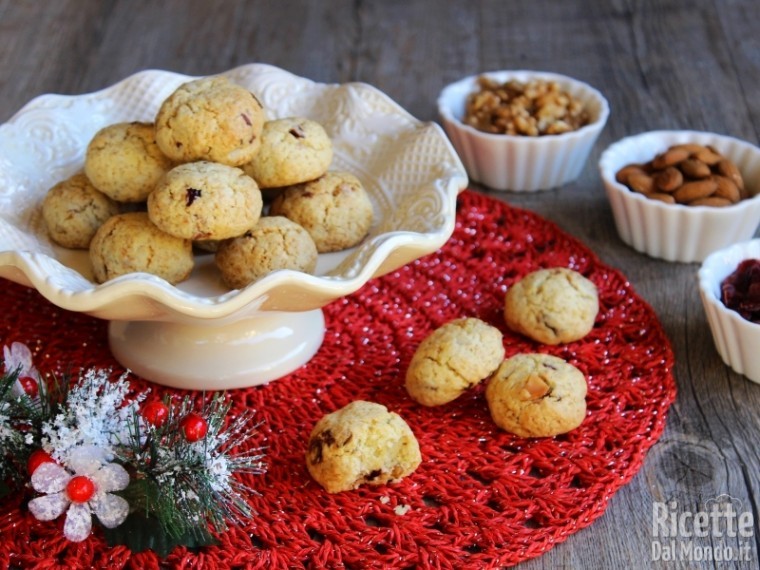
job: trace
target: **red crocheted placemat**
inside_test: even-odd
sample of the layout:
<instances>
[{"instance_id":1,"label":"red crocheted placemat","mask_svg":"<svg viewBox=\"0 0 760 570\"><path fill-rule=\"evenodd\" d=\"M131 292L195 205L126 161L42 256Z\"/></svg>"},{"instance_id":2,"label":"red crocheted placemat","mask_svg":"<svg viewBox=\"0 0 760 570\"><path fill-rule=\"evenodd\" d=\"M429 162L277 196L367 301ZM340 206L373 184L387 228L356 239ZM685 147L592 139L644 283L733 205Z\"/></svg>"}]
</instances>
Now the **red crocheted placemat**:
<instances>
[{"instance_id":1,"label":"red crocheted placemat","mask_svg":"<svg viewBox=\"0 0 760 570\"><path fill-rule=\"evenodd\" d=\"M61 521L45 524L34 519L18 496L0 503L0 563L3 567L92 568L485 568L507 566L540 555L601 515L613 493L632 478L663 429L666 413L675 396L672 349L653 311L635 292L622 274L602 264L589 249L541 217L467 190L459 198L456 229L450 241L439 251L365 285L359 292L324 307L327 330L323 346L308 365L266 386L230 392L234 408L253 407L262 424L259 444L267 446L267 473L250 481L260 494L249 499L258 514L243 527L235 527L219 537L220 545L196 550L177 548L163 562L151 551L135 554L122 547L108 548L97 531L83 543L70 543L61 535ZM548 439L523 439L498 430L490 419L481 385L449 405L426 409L408 398L403 385L405 369L418 343L435 328L460 316L477 316L503 330L507 355L537 350L563 357L584 372L589 383L587 417L580 427L566 435ZM397 484L329 495L310 479L303 460L309 432L318 418L358 398L378 402L399 413L410 425L419 440L424 463L411 475ZM581 341L558 347L543 346L507 331L501 314L504 294L510 284L533 269L568 266L590 278L600 290L600 311L594 330ZM108 351L105 321L65 311L48 303L34 290L2 282L0 344L22 341L35 351L35 364L44 372L70 362L72 369L98 367L122 371ZM134 377L135 389L144 390L149 384Z\"/></svg>"}]
</instances>

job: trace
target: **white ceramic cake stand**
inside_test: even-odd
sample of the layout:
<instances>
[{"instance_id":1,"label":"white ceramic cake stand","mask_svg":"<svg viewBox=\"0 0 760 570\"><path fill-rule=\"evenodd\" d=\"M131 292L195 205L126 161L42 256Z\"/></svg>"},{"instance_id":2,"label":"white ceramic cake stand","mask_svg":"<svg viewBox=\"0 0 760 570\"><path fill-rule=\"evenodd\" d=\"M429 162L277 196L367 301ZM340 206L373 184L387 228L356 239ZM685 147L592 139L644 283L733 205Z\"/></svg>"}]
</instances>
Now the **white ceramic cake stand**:
<instances>
[{"instance_id":1,"label":"white ceramic cake stand","mask_svg":"<svg viewBox=\"0 0 760 570\"><path fill-rule=\"evenodd\" d=\"M357 290L371 278L388 273L419 257L435 251L446 242L454 230L456 197L467 184L466 171L439 126L416 120L380 91L364 83L320 84L265 64L250 64L223 73L232 80L252 90L263 103L270 118L304 116L322 123L334 143L335 156L331 169L352 171L364 184L374 205L374 221L368 237L358 246L347 251L321 255L314 276L294 271L277 271L241 290L225 290L210 254L199 254L191 278L175 287L155 276L141 273L130 274L96 286L86 252L64 249L50 243L41 214L41 202L50 186L81 169L86 146L96 131L108 124L125 121L152 121L161 102L179 85L194 78L156 70L142 71L102 91L78 96L44 95L33 100L0 128L0 276L35 289L58 307L109 320L109 343L116 360L136 374L157 383L182 389L217 390L259 385L284 376L309 361L321 345L324 334L323 305Z\"/></svg>"}]
</instances>

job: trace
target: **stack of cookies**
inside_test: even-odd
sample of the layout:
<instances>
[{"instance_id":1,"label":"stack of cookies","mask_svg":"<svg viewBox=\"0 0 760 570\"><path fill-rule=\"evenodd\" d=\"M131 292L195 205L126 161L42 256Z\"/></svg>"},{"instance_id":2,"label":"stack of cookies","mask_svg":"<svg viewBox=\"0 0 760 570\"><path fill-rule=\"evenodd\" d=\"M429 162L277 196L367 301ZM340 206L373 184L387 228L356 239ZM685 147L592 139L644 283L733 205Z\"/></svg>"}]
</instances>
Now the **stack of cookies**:
<instances>
[{"instance_id":1,"label":"stack of cookies","mask_svg":"<svg viewBox=\"0 0 760 570\"><path fill-rule=\"evenodd\" d=\"M213 251L221 279L229 288L242 288L275 270L286 269L314 273L319 253L342 250L356 245L367 235L374 215L370 198L359 180L349 173L329 171L333 156L332 141L320 123L300 116L268 120L263 105L251 92L220 75L191 81L178 87L161 105L153 123L116 123L101 129L88 144L83 171L53 186L41 206L51 240L64 247L88 249L96 282L101 283L132 272L149 272L175 284L185 280L193 270L196 251Z\"/></svg>"}]
</instances>

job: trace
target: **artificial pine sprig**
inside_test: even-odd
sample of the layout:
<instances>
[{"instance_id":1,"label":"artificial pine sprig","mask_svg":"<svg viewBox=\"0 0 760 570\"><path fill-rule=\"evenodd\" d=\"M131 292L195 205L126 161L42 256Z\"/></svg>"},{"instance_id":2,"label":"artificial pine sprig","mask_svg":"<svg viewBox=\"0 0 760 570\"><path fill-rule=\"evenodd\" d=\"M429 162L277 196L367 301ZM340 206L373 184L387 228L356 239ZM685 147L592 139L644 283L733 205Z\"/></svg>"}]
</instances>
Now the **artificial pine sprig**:
<instances>
[{"instance_id":1,"label":"artificial pine sprig","mask_svg":"<svg viewBox=\"0 0 760 570\"><path fill-rule=\"evenodd\" d=\"M222 395L217 394L204 402L203 407L197 412L188 396L175 404L169 399L164 400L165 412L155 416L156 402L147 403L140 413L135 414L130 423L130 443L121 450L120 460L134 469L133 482L123 495L145 515L156 519L172 538L195 533L203 534L209 525L216 531L225 531L228 522L237 522L252 515L245 497L256 492L231 474L259 474L263 472L263 456L260 449L250 446L250 441L256 432L251 425L253 414L248 411L241 413L225 427L225 420L231 405ZM199 428L204 434L198 436Z\"/></svg>"},{"instance_id":2,"label":"artificial pine sprig","mask_svg":"<svg viewBox=\"0 0 760 570\"><path fill-rule=\"evenodd\" d=\"M0 497L4 490L34 490L41 494L29 502L30 511L40 520L52 520L66 512L65 537L75 541L84 540L91 532L91 520L98 520L110 544L125 544L134 550L152 548L164 556L176 545L201 546L214 543L212 532L219 532L253 515L246 498L256 492L238 476L264 472L262 449L252 444L256 431L251 410L229 418L231 404L221 393L208 398L204 397L199 407L190 398L145 402L148 392L133 394L125 374L113 381L111 370L87 370L75 382L69 374L45 382L32 364L30 350L16 342L4 351L4 373L0 378Z\"/></svg>"},{"instance_id":3,"label":"artificial pine sprig","mask_svg":"<svg viewBox=\"0 0 760 570\"><path fill-rule=\"evenodd\" d=\"M20 454L25 454L24 435L22 431L18 429L16 398L11 395L12 389L18 378L18 371L14 370L0 378L0 448L2 452L0 459L0 480L3 484L0 490L0 497L8 493L16 486L20 484L22 476L18 471L18 459Z\"/></svg>"},{"instance_id":4,"label":"artificial pine sprig","mask_svg":"<svg viewBox=\"0 0 760 570\"><path fill-rule=\"evenodd\" d=\"M40 447L42 428L45 422L56 415L67 396L69 378L66 374L61 378L54 376L45 382L31 364L31 355L26 347L18 343L14 343L11 348L5 347L2 361L5 370L0 377L0 481L5 482L4 491L9 492L25 484L27 480L26 468L31 454Z\"/></svg>"}]
</instances>

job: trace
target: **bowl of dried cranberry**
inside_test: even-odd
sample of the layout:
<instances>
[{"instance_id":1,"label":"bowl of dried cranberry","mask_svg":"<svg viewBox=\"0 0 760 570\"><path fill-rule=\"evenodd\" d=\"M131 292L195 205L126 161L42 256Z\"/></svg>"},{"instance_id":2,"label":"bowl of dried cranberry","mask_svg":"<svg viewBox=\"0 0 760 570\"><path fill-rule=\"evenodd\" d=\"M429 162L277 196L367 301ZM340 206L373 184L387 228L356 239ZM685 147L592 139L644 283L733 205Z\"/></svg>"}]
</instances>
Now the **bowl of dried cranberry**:
<instances>
[{"instance_id":1,"label":"bowl of dried cranberry","mask_svg":"<svg viewBox=\"0 0 760 570\"><path fill-rule=\"evenodd\" d=\"M698 272L699 292L716 348L723 361L735 371L760 384L760 282L760 238L748 241L740 242L715 252L706 257Z\"/></svg>"}]
</instances>

